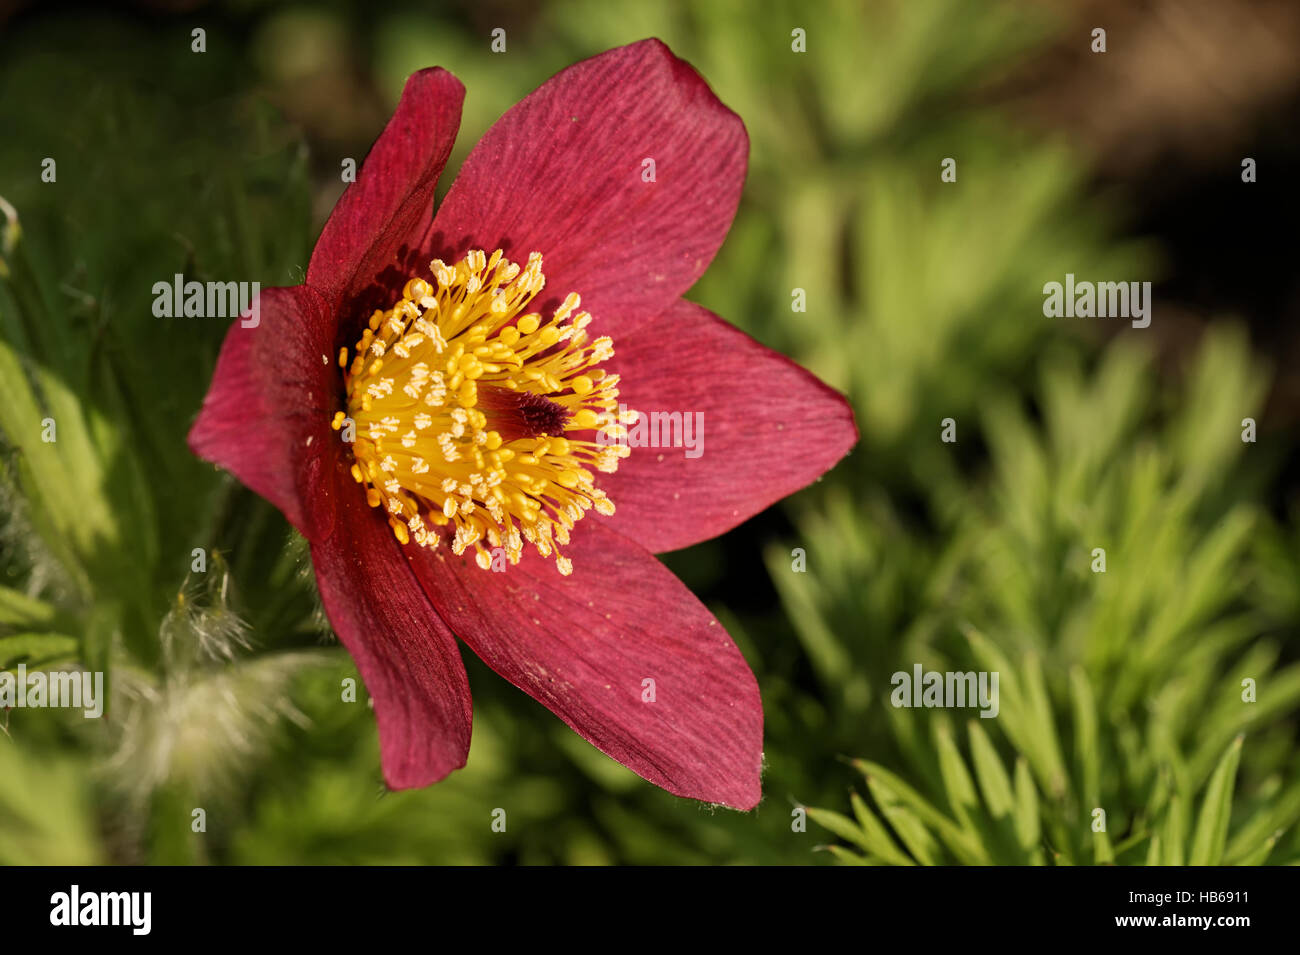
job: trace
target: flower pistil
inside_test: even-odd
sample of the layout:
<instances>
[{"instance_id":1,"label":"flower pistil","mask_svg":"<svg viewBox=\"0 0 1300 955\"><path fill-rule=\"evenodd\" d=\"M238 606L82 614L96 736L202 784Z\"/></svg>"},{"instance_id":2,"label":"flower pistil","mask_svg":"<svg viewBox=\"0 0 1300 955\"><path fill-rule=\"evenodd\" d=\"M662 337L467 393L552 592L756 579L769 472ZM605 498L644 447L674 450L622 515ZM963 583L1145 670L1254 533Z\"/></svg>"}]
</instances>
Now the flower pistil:
<instances>
[{"instance_id":1,"label":"flower pistil","mask_svg":"<svg viewBox=\"0 0 1300 955\"><path fill-rule=\"evenodd\" d=\"M588 338L589 313L579 311L580 295L571 292L547 320L525 310L545 285L541 254L534 252L522 268L496 251L489 257L477 249L452 266L435 259L430 265L433 281L412 277L391 309L374 313L350 357L346 347L339 352L347 396L347 412L337 412L331 425L339 431L351 417L355 431L351 472L373 507L385 506L392 531L400 542L435 548L445 535L458 556L473 546L479 567L491 568L495 547L513 564L518 563L526 540L545 558L553 555L561 575L572 573L572 562L560 552L574 526L590 508L611 516L615 505L595 484L593 470L612 473L629 451L617 413L618 377L599 367L615 353L610 337ZM604 431L603 440L574 436L566 433Z\"/></svg>"}]
</instances>

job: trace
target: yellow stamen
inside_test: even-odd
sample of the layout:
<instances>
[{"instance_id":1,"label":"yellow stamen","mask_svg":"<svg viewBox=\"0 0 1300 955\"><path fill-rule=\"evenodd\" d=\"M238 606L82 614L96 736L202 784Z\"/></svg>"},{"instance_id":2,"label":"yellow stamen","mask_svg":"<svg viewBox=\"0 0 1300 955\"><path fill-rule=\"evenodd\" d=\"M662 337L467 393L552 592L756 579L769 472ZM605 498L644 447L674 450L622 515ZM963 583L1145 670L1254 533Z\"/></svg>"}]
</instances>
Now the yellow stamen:
<instances>
[{"instance_id":1,"label":"yellow stamen","mask_svg":"<svg viewBox=\"0 0 1300 955\"><path fill-rule=\"evenodd\" d=\"M561 574L570 575L573 563L559 551L588 509L612 515L615 506L595 484L594 471L613 472L630 449L607 439L618 437L618 378L597 367L614 353L608 337L588 340L589 313L577 312L580 296L570 293L549 320L524 311L545 285L541 255L533 252L522 268L495 251L490 258L476 249L452 266L435 259L429 266L434 282L411 277L394 307L372 315L349 365L346 348L339 355L347 390L347 413L339 411L330 424L338 431L348 416L355 422L353 478L365 485L368 504L384 507L396 539L434 548L446 533L457 556L474 547L476 564L490 569L493 557L483 544L502 549L510 564L518 564L526 541L543 557L553 557ZM604 441L565 436L562 432L603 431Z\"/></svg>"}]
</instances>

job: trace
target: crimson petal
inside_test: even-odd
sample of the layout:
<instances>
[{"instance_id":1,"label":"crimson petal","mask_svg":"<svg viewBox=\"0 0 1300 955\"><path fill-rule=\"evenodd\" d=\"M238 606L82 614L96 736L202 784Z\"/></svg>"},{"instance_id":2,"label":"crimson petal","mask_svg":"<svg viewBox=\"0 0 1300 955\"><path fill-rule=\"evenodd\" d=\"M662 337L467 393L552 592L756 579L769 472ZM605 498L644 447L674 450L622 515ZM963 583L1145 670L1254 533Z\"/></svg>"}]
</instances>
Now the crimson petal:
<instances>
[{"instance_id":1,"label":"crimson petal","mask_svg":"<svg viewBox=\"0 0 1300 955\"><path fill-rule=\"evenodd\" d=\"M311 547L322 603L337 635L356 663L374 703L385 781L394 790L432 784L465 764L471 737L472 705L467 676L454 637L431 606L379 510L371 509L340 461L332 478L339 485L338 524L335 534Z\"/></svg>"},{"instance_id":2,"label":"crimson petal","mask_svg":"<svg viewBox=\"0 0 1300 955\"><path fill-rule=\"evenodd\" d=\"M187 440L197 456L222 466L279 509L309 540L329 535L335 513L329 503L330 492L321 488L331 450L330 418L338 402L338 366L331 358L335 319L320 297L306 286L262 290L257 326L245 327L243 318L233 324L225 339L204 404Z\"/></svg>"},{"instance_id":3,"label":"crimson petal","mask_svg":"<svg viewBox=\"0 0 1300 955\"><path fill-rule=\"evenodd\" d=\"M769 349L699 305L680 299L659 319L615 340L616 354L606 367L621 375L619 402L641 413L680 413L684 426L686 415L700 412L703 427L691 458L686 447L635 447L613 475L599 475L598 485L607 491L617 510L607 525L656 553L681 548L721 534L778 500L814 481L848 452L858 439L851 408L843 397L789 359Z\"/></svg>"},{"instance_id":4,"label":"crimson petal","mask_svg":"<svg viewBox=\"0 0 1300 955\"><path fill-rule=\"evenodd\" d=\"M458 636L500 675L535 698L596 747L651 782L676 795L748 810L759 802L763 712L756 680L729 635L687 588L645 550L624 538L584 519L564 553L572 558L575 572L568 578L530 549L519 564L501 573L486 571L444 549L407 553L431 601ZM654 680L654 702L646 702L647 681Z\"/></svg>"},{"instance_id":5,"label":"crimson petal","mask_svg":"<svg viewBox=\"0 0 1300 955\"><path fill-rule=\"evenodd\" d=\"M748 141L742 121L719 101L702 78L658 40L647 40L601 54L563 70L503 115L471 152L435 217L429 241L450 262L471 249L502 250L522 262L531 251L541 252L548 286L537 306L547 308L574 290L582 296L583 307L599 319L598 333L614 335L659 313L700 277L725 237L735 214L745 175ZM655 182L642 181L645 159L655 160Z\"/></svg>"},{"instance_id":6,"label":"crimson petal","mask_svg":"<svg viewBox=\"0 0 1300 955\"><path fill-rule=\"evenodd\" d=\"M380 278L382 287L401 287L407 273L423 252L417 245L431 219L435 186L452 148L459 126L465 88L454 76L438 67L415 72L407 81L395 113L371 149L354 183L347 188L332 212L313 251L305 283L319 290L344 316L358 310L354 301Z\"/></svg>"}]
</instances>

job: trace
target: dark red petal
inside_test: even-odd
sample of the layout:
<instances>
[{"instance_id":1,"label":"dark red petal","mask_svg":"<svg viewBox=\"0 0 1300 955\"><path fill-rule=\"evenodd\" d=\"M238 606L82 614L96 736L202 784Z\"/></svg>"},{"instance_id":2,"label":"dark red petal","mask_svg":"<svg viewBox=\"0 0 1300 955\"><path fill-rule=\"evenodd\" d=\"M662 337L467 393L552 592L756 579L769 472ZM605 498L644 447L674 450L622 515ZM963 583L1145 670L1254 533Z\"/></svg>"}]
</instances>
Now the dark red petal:
<instances>
[{"instance_id":1,"label":"dark red petal","mask_svg":"<svg viewBox=\"0 0 1300 955\"><path fill-rule=\"evenodd\" d=\"M844 456L859 438L851 409L844 397L785 357L769 349L696 304L680 299L659 319L615 340L615 356L605 366L621 375L619 402L640 413L669 412L702 414L702 438L689 458L686 447L635 447L613 475L598 475L598 485L607 491L617 510L607 525L656 553L680 548L721 534L778 500L811 483Z\"/></svg>"},{"instance_id":2,"label":"dark red petal","mask_svg":"<svg viewBox=\"0 0 1300 955\"><path fill-rule=\"evenodd\" d=\"M262 290L257 326L244 328L244 318L235 322L227 333L205 401L187 440L193 453L226 469L281 510L289 521L311 540L328 535L334 522L331 495L323 476L338 445L329 424L339 401L340 369L332 357L333 319L318 295L305 286Z\"/></svg>"},{"instance_id":3,"label":"dark red petal","mask_svg":"<svg viewBox=\"0 0 1300 955\"><path fill-rule=\"evenodd\" d=\"M435 186L453 146L459 126L465 87L452 75L438 67L417 72L408 79L396 111L369 152L355 182L348 186L334 209L316 245L308 267L306 282L340 310L339 320L355 318L351 313L374 308L391 305L387 293L401 286L415 263L427 274L428 256L416 246L431 221ZM359 305L358 297L376 299Z\"/></svg>"},{"instance_id":4,"label":"dark red petal","mask_svg":"<svg viewBox=\"0 0 1300 955\"><path fill-rule=\"evenodd\" d=\"M362 488L353 482L341 463L332 478L338 485L338 528L328 539L312 544L311 552L323 605L337 635L354 659L375 705L384 778L393 790L432 784L465 764L471 737L472 706L468 681L454 636L432 608L380 511L367 506Z\"/></svg>"},{"instance_id":5,"label":"dark red petal","mask_svg":"<svg viewBox=\"0 0 1300 955\"><path fill-rule=\"evenodd\" d=\"M546 288L535 305L546 309L576 290L585 308L600 320L596 333L614 335L657 314L695 282L713 258L734 217L745 175L749 143L741 119L721 104L698 73L656 39L612 50L563 70L507 112L474 148L435 217L430 243L450 262L470 249L505 249L508 256L523 262L531 251L542 252ZM655 182L642 181L644 159L655 160Z\"/></svg>"},{"instance_id":6,"label":"dark red petal","mask_svg":"<svg viewBox=\"0 0 1300 955\"><path fill-rule=\"evenodd\" d=\"M756 680L730 637L693 594L650 554L623 537L583 519L565 551L575 564L572 577L561 577L553 563L529 549L519 564L499 573L484 570L444 548L410 555L428 596L446 622L494 670L549 708L582 737L644 778L677 795L747 810L756 805L761 795L762 711ZM645 680L654 680L654 702L644 702Z\"/></svg>"}]
</instances>

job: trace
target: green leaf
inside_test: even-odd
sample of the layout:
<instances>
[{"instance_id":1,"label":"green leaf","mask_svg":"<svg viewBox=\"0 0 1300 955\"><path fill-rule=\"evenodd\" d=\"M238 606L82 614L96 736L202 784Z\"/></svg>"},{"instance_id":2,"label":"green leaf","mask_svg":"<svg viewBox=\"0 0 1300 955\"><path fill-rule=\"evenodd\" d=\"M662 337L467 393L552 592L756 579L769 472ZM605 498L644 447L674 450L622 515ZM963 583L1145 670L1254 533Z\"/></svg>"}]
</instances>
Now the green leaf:
<instances>
[{"instance_id":1,"label":"green leaf","mask_svg":"<svg viewBox=\"0 0 1300 955\"><path fill-rule=\"evenodd\" d=\"M866 858L837 845L829 845L823 848L834 856L838 863L842 865L863 866L869 866L875 864L867 858Z\"/></svg>"},{"instance_id":2,"label":"green leaf","mask_svg":"<svg viewBox=\"0 0 1300 955\"><path fill-rule=\"evenodd\" d=\"M1109 865L1115 862L1115 853L1109 838L1108 831L1103 831L1092 833L1092 845L1095 863L1099 865ZM1109 813L1106 819L1109 823Z\"/></svg>"},{"instance_id":3,"label":"green leaf","mask_svg":"<svg viewBox=\"0 0 1300 955\"><path fill-rule=\"evenodd\" d=\"M966 865L987 865L991 863L987 853L977 840L932 805L914 789L893 773L878 764L863 760L854 760L853 764L865 777L874 797L878 788L887 792L886 797L904 803L913 810L920 819L932 829L955 856ZM881 797L877 796L877 801L882 802Z\"/></svg>"},{"instance_id":4,"label":"green leaf","mask_svg":"<svg viewBox=\"0 0 1300 955\"><path fill-rule=\"evenodd\" d=\"M1164 866L1183 866L1186 855L1186 837L1188 826L1187 802L1175 792L1169 799L1162 838L1164 845Z\"/></svg>"},{"instance_id":5,"label":"green leaf","mask_svg":"<svg viewBox=\"0 0 1300 955\"><path fill-rule=\"evenodd\" d=\"M0 586L0 626L22 627L26 629L38 628L52 624L58 616L57 611L54 607L11 588Z\"/></svg>"},{"instance_id":6,"label":"green leaf","mask_svg":"<svg viewBox=\"0 0 1300 955\"><path fill-rule=\"evenodd\" d=\"M78 642L75 638L60 634L36 633L22 633L0 637L0 670L11 670L24 663L29 669L50 666L75 659L78 649Z\"/></svg>"},{"instance_id":7,"label":"green leaf","mask_svg":"<svg viewBox=\"0 0 1300 955\"><path fill-rule=\"evenodd\" d=\"M975 830L974 815L979 811L978 799L971 776L946 724L936 721L934 737L938 752L939 766L948 802L958 820L967 831Z\"/></svg>"},{"instance_id":8,"label":"green leaf","mask_svg":"<svg viewBox=\"0 0 1300 955\"><path fill-rule=\"evenodd\" d=\"M968 727L972 752L972 760L984 799L985 804L995 819L1010 815L1015 801L1012 792L1011 782L998 754L977 720L971 720Z\"/></svg>"},{"instance_id":9,"label":"green leaf","mask_svg":"<svg viewBox=\"0 0 1300 955\"><path fill-rule=\"evenodd\" d=\"M892 790L885 786L875 785L869 776L867 782L873 798L891 827L911 855L922 865L931 866L940 864L942 848L915 812L903 804Z\"/></svg>"},{"instance_id":10,"label":"green leaf","mask_svg":"<svg viewBox=\"0 0 1300 955\"><path fill-rule=\"evenodd\" d=\"M1197 821L1190 857L1189 864L1197 866L1220 865L1227 839L1236 774L1242 750L1243 738L1239 736L1228 748L1211 776Z\"/></svg>"},{"instance_id":11,"label":"green leaf","mask_svg":"<svg viewBox=\"0 0 1300 955\"><path fill-rule=\"evenodd\" d=\"M1022 757L1017 759L1015 767L1015 823L1017 836L1021 847L1034 865L1043 865L1043 856L1041 844L1041 828L1038 795L1027 761Z\"/></svg>"},{"instance_id":12,"label":"green leaf","mask_svg":"<svg viewBox=\"0 0 1300 955\"><path fill-rule=\"evenodd\" d=\"M808 815L814 822L830 831L840 838L851 842L866 850L870 851L870 845L866 835L852 820L834 811L810 807L806 807Z\"/></svg>"},{"instance_id":13,"label":"green leaf","mask_svg":"<svg viewBox=\"0 0 1300 955\"><path fill-rule=\"evenodd\" d=\"M1286 831L1300 819L1300 786L1294 782L1275 797L1258 808L1233 834L1225 851L1224 864L1237 864L1243 858L1257 852L1261 844L1277 833Z\"/></svg>"},{"instance_id":14,"label":"green leaf","mask_svg":"<svg viewBox=\"0 0 1300 955\"><path fill-rule=\"evenodd\" d=\"M1152 834L1145 863L1148 866L1157 866L1161 865L1162 855L1161 837L1159 832Z\"/></svg>"},{"instance_id":15,"label":"green leaf","mask_svg":"<svg viewBox=\"0 0 1300 955\"><path fill-rule=\"evenodd\" d=\"M1075 755L1080 774L1080 785L1082 797L1086 804L1095 805L1099 800L1100 760L1098 746L1098 730L1096 704L1089 681L1082 667L1076 666L1070 670L1070 691L1074 723Z\"/></svg>"},{"instance_id":16,"label":"green leaf","mask_svg":"<svg viewBox=\"0 0 1300 955\"><path fill-rule=\"evenodd\" d=\"M1026 654L1023 669L1023 683L1032 716L1031 731L1034 745L1031 752L1037 753L1041 761L1044 786L1048 793L1058 798L1063 796L1068 787L1068 776L1065 770L1051 706L1038 653Z\"/></svg>"},{"instance_id":17,"label":"green leaf","mask_svg":"<svg viewBox=\"0 0 1300 955\"><path fill-rule=\"evenodd\" d=\"M90 770L84 761L53 755L44 751L28 751L18 742L0 737L0 866L61 865L94 865L104 861L95 818L95 799Z\"/></svg>"},{"instance_id":18,"label":"green leaf","mask_svg":"<svg viewBox=\"0 0 1300 955\"><path fill-rule=\"evenodd\" d=\"M910 866L916 863L899 849L885 827L856 792L850 792L850 800L862 831L871 852L884 861L898 866Z\"/></svg>"},{"instance_id":19,"label":"green leaf","mask_svg":"<svg viewBox=\"0 0 1300 955\"><path fill-rule=\"evenodd\" d=\"M1257 848L1241 857L1235 864L1241 866L1260 866L1265 864L1283 832L1279 831L1270 836Z\"/></svg>"}]
</instances>

